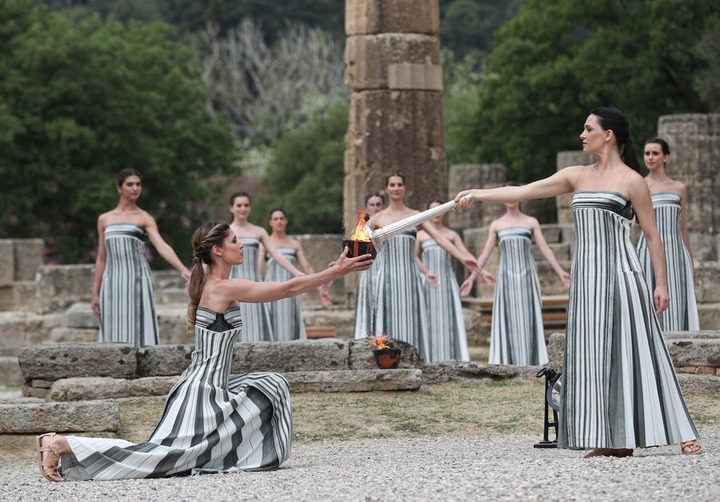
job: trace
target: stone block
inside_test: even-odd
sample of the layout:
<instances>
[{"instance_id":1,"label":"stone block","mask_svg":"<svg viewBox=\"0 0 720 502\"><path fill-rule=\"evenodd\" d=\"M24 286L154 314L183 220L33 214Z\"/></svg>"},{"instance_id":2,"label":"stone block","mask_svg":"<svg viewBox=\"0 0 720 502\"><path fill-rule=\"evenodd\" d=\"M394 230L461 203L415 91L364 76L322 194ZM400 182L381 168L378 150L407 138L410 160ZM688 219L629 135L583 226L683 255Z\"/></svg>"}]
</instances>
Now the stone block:
<instances>
[{"instance_id":1,"label":"stone block","mask_svg":"<svg viewBox=\"0 0 720 502\"><path fill-rule=\"evenodd\" d=\"M10 312L0 312L0 356L14 356L20 348L37 343L41 343L50 340L50 334L53 328L58 327L61 322L61 314L40 315L29 312L24 312L12 311Z\"/></svg>"},{"instance_id":2,"label":"stone block","mask_svg":"<svg viewBox=\"0 0 720 502\"><path fill-rule=\"evenodd\" d=\"M715 262L720 261L720 255L719 251L720 241L720 235L714 235L702 232L693 231L688 233L693 259L697 265L704 262Z\"/></svg>"},{"instance_id":3,"label":"stone block","mask_svg":"<svg viewBox=\"0 0 720 502\"><path fill-rule=\"evenodd\" d=\"M326 269L329 263L337 259L342 249L342 243L343 235L323 234L325 235L306 234L292 236L299 241L309 262L315 271L321 271ZM334 302L344 304L345 300L345 289L346 277L335 280L332 285L330 291L330 295ZM303 309L307 302L319 302L319 296L316 289L314 289L302 295ZM351 277L356 276L353 273Z\"/></svg>"},{"instance_id":4,"label":"stone block","mask_svg":"<svg viewBox=\"0 0 720 502\"><path fill-rule=\"evenodd\" d=\"M175 269L170 269L168 270L156 270L152 271L152 275L153 289L156 291L166 289L185 289L185 282L181 275ZM182 301L187 302L187 298Z\"/></svg>"},{"instance_id":5,"label":"stone block","mask_svg":"<svg viewBox=\"0 0 720 502\"><path fill-rule=\"evenodd\" d=\"M7 282L5 283L0 283L0 312L5 311L11 311L15 310L15 298L14 287L12 282Z\"/></svg>"},{"instance_id":6,"label":"stone block","mask_svg":"<svg viewBox=\"0 0 720 502\"><path fill-rule=\"evenodd\" d=\"M490 365L478 364L474 362L454 361L447 361L425 366L423 369L423 384L439 384L453 381L466 380L488 380L499 381L513 379L518 379L526 381L534 380L539 367L503 365Z\"/></svg>"},{"instance_id":7,"label":"stone block","mask_svg":"<svg viewBox=\"0 0 720 502\"><path fill-rule=\"evenodd\" d=\"M14 310L21 311L35 312L37 309L37 285L35 281L15 281L13 284L13 292Z\"/></svg>"},{"instance_id":8,"label":"stone block","mask_svg":"<svg viewBox=\"0 0 720 502\"><path fill-rule=\"evenodd\" d=\"M187 321L187 304L174 304L172 305L157 305L156 311L157 315L159 334L159 339L161 344L177 345L178 344L190 344L194 343L194 334L188 330Z\"/></svg>"},{"instance_id":9,"label":"stone block","mask_svg":"<svg viewBox=\"0 0 720 502\"><path fill-rule=\"evenodd\" d=\"M140 377L179 375L189 366L194 345L158 345L156 346L144 347L138 350L137 355L137 375Z\"/></svg>"},{"instance_id":10,"label":"stone block","mask_svg":"<svg viewBox=\"0 0 720 502\"><path fill-rule=\"evenodd\" d=\"M692 332L688 332L687 336L683 339L677 338L668 340L667 344L669 352L675 367L693 366L698 367L720 367L720 339L711 339L694 337Z\"/></svg>"},{"instance_id":11,"label":"stone block","mask_svg":"<svg viewBox=\"0 0 720 502\"><path fill-rule=\"evenodd\" d=\"M548 362L547 366L557 371L563 366L564 356L565 332L559 332L551 335L547 340L547 349L549 362Z\"/></svg>"},{"instance_id":12,"label":"stone block","mask_svg":"<svg viewBox=\"0 0 720 502\"><path fill-rule=\"evenodd\" d=\"M358 370L316 371L299 371L282 374L287 378L291 392L355 392L378 391L397 391L418 390L422 384L422 371L418 369L398 369L385 370L374 369Z\"/></svg>"},{"instance_id":13,"label":"stone block","mask_svg":"<svg viewBox=\"0 0 720 502\"><path fill-rule=\"evenodd\" d=\"M720 398L720 380L717 376L688 374L678 374L678 379L682 392L686 395L693 394L691 395L705 394L715 399Z\"/></svg>"},{"instance_id":14,"label":"stone block","mask_svg":"<svg viewBox=\"0 0 720 502\"><path fill-rule=\"evenodd\" d=\"M710 304L702 304L698 305L699 324L703 329L720 330L720 303L712 303Z\"/></svg>"},{"instance_id":15,"label":"stone block","mask_svg":"<svg viewBox=\"0 0 720 502\"><path fill-rule=\"evenodd\" d=\"M24 382L21 370L18 363L17 357L13 356L0 356L0 386L17 387L21 386Z\"/></svg>"},{"instance_id":16,"label":"stone block","mask_svg":"<svg viewBox=\"0 0 720 502\"><path fill-rule=\"evenodd\" d=\"M52 330L48 341L57 343L72 342L99 342L99 331L97 328L93 329L87 328L69 328L59 327Z\"/></svg>"},{"instance_id":17,"label":"stone block","mask_svg":"<svg viewBox=\"0 0 720 502\"><path fill-rule=\"evenodd\" d=\"M696 267L696 285L695 289L698 303L708 304L709 303L720 303L720 262L706 262L702 263L698 263ZM703 328L708 329L710 328L702 324Z\"/></svg>"},{"instance_id":18,"label":"stone block","mask_svg":"<svg viewBox=\"0 0 720 502\"><path fill-rule=\"evenodd\" d=\"M460 191L472 188L493 188L501 186L506 182L506 168L501 164L458 164L450 167L449 171L447 199L453 198ZM488 226L495 219L502 215L505 209L502 204L490 203L476 203L468 209L449 213L447 217L448 225L455 229L468 229Z\"/></svg>"},{"instance_id":19,"label":"stone block","mask_svg":"<svg viewBox=\"0 0 720 502\"><path fill-rule=\"evenodd\" d=\"M43 265L38 268L37 277L37 307L40 314L60 311L77 302L91 302L92 286L94 271L94 265Z\"/></svg>"},{"instance_id":20,"label":"stone block","mask_svg":"<svg viewBox=\"0 0 720 502\"><path fill-rule=\"evenodd\" d=\"M15 279L15 265L13 241L10 239L0 239L0 285L12 283Z\"/></svg>"},{"instance_id":21,"label":"stone block","mask_svg":"<svg viewBox=\"0 0 720 502\"><path fill-rule=\"evenodd\" d=\"M97 329L99 326L99 322L97 317L92 310L91 303L87 302L78 302L71 305L62 315L62 327L67 328L92 328Z\"/></svg>"},{"instance_id":22,"label":"stone block","mask_svg":"<svg viewBox=\"0 0 720 502\"><path fill-rule=\"evenodd\" d=\"M346 81L353 91L385 89L391 89L390 80L392 75L396 88L399 83L398 79L402 74L402 68L396 67L391 70L390 66L413 64L439 68L440 60L440 45L437 37L418 34L407 34L390 33L384 34L349 37L346 42L345 52L346 74ZM430 76L433 72L432 67L428 71Z\"/></svg>"},{"instance_id":23,"label":"stone block","mask_svg":"<svg viewBox=\"0 0 720 502\"><path fill-rule=\"evenodd\" d=\"M131 380L106 377L69 378L55 381L50 390L49 399L56 401L81 401L153 396L163 396L168 394L178 379L178 375L169 377L152 377L135 379Z\"/></svg>"},{"instance_id":24,"label":"stone block","mask_svg":"<svg viewBox=\"0 0 720 502\"><path fill-rule=\"evenodd\" d=\"M86 432L100 432L117 431L120 424L119 407L117 403L112 401L84 401L86 402L50 403L0 404L0 433L7 434L26 434L43 433L49 431L55 431L59 433Z\"/></svg>"},{"instance_id":25,"label":"stone block","mask_svg":"<svg viewBox=\"0 0 720 502\"><path fill-rule=\"evenodd\" d=\"M166 287L168 288L158 288L154 289L155 300L158 305L167 304L188 304L189 300L188 294L185 288Z\"/></svg>"},{"instance_id":26,"label":"stone block","mask_svg":"<svg viewBox=\"0 0 720 502\"><path fill-rule=\"evenodd\" d=\"M14 281L35 281L37 270L43 263L43 252L44 244L42 239L13 239L14 254L15 258L14 263Z\"/></svg>"},{"instance_id":27,"label":"stone block","mask_svg":"<svg viewBox=\"0 0 720 502\"><path fill-rule=\"evenodd\" d=\"M135 350L130 346L118 344L92 343L53 343L26 347L18 351L18 360L26 382L35 379L58 380L63 378L93 376L109 376L118 378L132 378L136 376L137 360Z\"/></svg>"},{"instance_id":28,"label":"stone block","mask_svg":"<svg viewBox=\"0 0 720 502\"><path fill-rule=\"evenodd\" d=\"M353 35L383 33L413 33L436 34L439 28L440 21L439 0L346 0L345 5L345 30L347 35Z\"/></svg>"},{"instance_id":29,"label":"stone block","mask_svg":"<svg viewBox=\"0 0 720 502\"><path fill-rule=\"evenodd\" d=\"M233 364L231 372L237 374L266 371L285 373L296 371L320 371L349 369L348 362L349 354L348 343L338 339L320 339L316 340L292 341L279 343L269 342L242 342L235 345Z\"/></svg>"}]
</instances>

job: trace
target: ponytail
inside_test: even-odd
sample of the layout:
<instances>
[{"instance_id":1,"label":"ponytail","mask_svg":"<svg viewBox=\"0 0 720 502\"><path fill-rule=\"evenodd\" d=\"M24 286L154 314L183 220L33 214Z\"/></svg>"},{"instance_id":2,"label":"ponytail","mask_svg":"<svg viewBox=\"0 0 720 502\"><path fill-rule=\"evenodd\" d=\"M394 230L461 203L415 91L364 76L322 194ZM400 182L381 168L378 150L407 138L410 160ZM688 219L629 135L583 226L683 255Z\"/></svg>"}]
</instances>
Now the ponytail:
<instances>
[{"instance_id":1,"label":"ponytail","mask_svg":"<svg viewBox=\"0 0 720 502\"><path fill-rule=\"evenodd\" d=\"M622 112L616 108L610 107L599 107L592 110L591 114L597 116L599 124L604 131L612 130L615 136L617 145L621 158L625 164L640 174L642 174L630 133L629 124Z\"/></svg>"}]
</instances>

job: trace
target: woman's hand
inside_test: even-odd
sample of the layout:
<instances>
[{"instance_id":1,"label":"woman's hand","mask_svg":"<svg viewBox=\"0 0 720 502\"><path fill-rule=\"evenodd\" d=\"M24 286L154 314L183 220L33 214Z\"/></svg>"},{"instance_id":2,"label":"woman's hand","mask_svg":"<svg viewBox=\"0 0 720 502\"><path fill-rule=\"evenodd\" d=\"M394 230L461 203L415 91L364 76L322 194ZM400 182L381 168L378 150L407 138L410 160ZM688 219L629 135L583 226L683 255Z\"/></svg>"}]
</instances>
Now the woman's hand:
<instances>
[{"instance_id":1,"label":"woman's hand","mask_svg":"<svg viewBox=\"0 0 720 502\"><path fill-rule=\"evenodd\" d=\"M657 285L654 292L654 297L655 311L658 316L667 309L669 305L669 296L666 285Z\"/></svg>"},{"instance_id":2,"label":"woman's hand","mask_svg":"<svg viewBox=\"0 0 720 502\"><path fill-rule=\"evenodd\" d=\"M471 275L463 282L460 288L460 293L462 297L469 295L475 282L476 277L473 275Z\"/></svg>"},{"instance_id":3,"label":"woman's hand","mask_svg":"<svg viewBox=\"0 0 720 502\"><path fill-rule=\"evenodd\" d=\"M495 278L492 273L489 272L483 268L482 270L481 268L481 275L484 281L488 284L494 286L496 281L495 282Z\"/></svg>"},{"instance_id":4,"label":"woman's hand","mask_svg":"<svg viewBox=\"0 0 720 502\"><path fill-rule=\"evenodd\" d=\"M356 272L366 270L372 266L374 262L371 254L360 255L356 257L348 258L349 249L346 245L341 254L331 267L338 271L340 275L346 275L352 272Z\"/></svg>"},{"instance_id":5,"label":"woman's hand","mask_svg":"<svg viewBox=\"0 0 720 502\"><path fill-rule=\"evenodd\" d=\"M318 288L318 290L320 301L324 308L330 308L333 304L329 292L329 283L323 285Z\"/></svg>"},{"instance_id":6,"label":"woman's hand","mask_svg":"<svg viewBox=\"0 0 720 502\"><path fill-rule=\"evenodd\" d=\"M474 190L466 190L458 193L454 199L454 200L459 208L465 209L470 207L474 201L474 196L473 194Z\"/></svg>"},{"instance_id":7,"label":"woman's hand","mask_svg":"<svg viewBox=\"0 0 720 502\"><path fill-rule=\"evenodd\" d=\"M437 277L434 273L430 272L428 272L425 276L427 280L427 281L431 288L435 288L439 287L439 282Z\"/></svg>"},{"instance_id":8,"label":"woman's hand","mask_svg":"<svg viewBox=\"0 0 720 502\"><path fill-rule=\"evenodd\" d=\"M570 285L571 279L571 275L566 271L565 270L561 270L558 274L561 280L565 285L567 287L571 286Z\"/></svg>"},{"instance_id":9,"label":"woman's hand","mask_svg":"<svg viewBox=\"0 0 720 502\"><path fill-rule=\"evenodd\" d=\"M191 272L186 268L185 268L180 272L183 279L186 283L189 282L191 276Z\"/></svg>"},{"instance_id":10,"label":"woman's hand","mask_svg":"<svg viewBox=\"0 0 720 502\"><path fill-rule=\"evenodd\" d=\"M96 317L100 318L100 310L99 295L94 293L93 293L91 301L91 307Z\"/></svg>"}]
</instances>

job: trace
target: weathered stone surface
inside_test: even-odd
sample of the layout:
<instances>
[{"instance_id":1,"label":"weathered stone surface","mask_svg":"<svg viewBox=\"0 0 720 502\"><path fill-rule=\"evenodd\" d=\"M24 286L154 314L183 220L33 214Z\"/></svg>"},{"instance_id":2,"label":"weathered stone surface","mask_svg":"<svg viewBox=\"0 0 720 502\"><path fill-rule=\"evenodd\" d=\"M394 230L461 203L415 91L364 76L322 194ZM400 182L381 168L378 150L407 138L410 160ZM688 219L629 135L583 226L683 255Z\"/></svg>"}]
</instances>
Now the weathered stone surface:
<instances>
[{"instance_id":1,"label":"weathered stone surface","mask_svg":"<svg viewBox=\"0 0 720 502\"><path fill-rule=\"evenodd\" d=\"M696 285L695 289L698 303L720 303L720 262L705 262L699 263L696 267ZM701 328L710 329L702 323Z\"/></svg>"},{"instance_id":2,"label":"weathered stone surface","mask_svg":"<svg viewBox=\"0 0 720 502\"><path fill-rule=\"evenodd\" d=\"M320 339L305 341L294 341L278 343L268 342L242 342L235 345L232 373L237 374L262 371L285 373L296 371L316 371L348 369L349 350L347 341L336 339Z\"/></svg>"},{"instance_id":3,"label":"weathered stone surface","mask_svg":"<svg viewBox=\"0 0 720 502\"><path fill-rule=\"evenodd\" d=\"M43 264L43 250L44 244L42 239L13 239L14 257L14 281L35 281L38 268Z\"/></svg>"},{"instance_id":4,"label":"weathered stone surface","mask_svg":"<svg viewBox=\"0 0 720 502\"><path fill-rule=\"evenodd\" d=\"M390 78L393 74L390 67L402 63L407 64L439 66L440 62L439 42L437 37L417 34L407 34L388 33L375 35L348 37L345 50L346 78L348 84L353 91L384 89L392 88L390 84Z\"/></svg>"},{"instance_id":5,"label":"weathered stone surface","mask_svg":"<svg viewBox=\"0 0 720 502\"><path fill-rule=\"evenodd\" d=\"M59 433L76 432L111 431L117 431L120 421L118 403L111 401L86 401L82 402L56 403L0 404L0 433L7 434L18 434L41 433L49 431L55 431Z\"/></svg>"},{"instance_id":6,"label":"weathered stone surface","mask_svg":"<svg viewBox=\"0 0 720 502\"><path fill-rule=\"evenodd\" d=\"M506 182L506 168L501 164L461 164L451 166L449 170L448 189L447 199L453 198L460 191L472 188L493 188L501 186ZM483 203L476 203L468 209L451 212L447 215L448 226L457 229L473 229L487 226L495 219L502 215L504 208L503 204Z\"/></svg>"},{"instance_id":7,"label":"weathered stone surface","mask_svg":"<svg viewBox=\"0 0 720 502\"><path fill-rule=\"evenodd\" d=\"M108 376L124 378L132 378L136 375L137 361L134 349L129 346L118 344L84 343L63 343L61 344L48 344L26 347L18 351L18 360L26 381L35 379L58 380L64 378L90 376Z\"/></svg>"},{"instance_id":8,"label":"weathered stone surface","mask_svg":"<svg viewBox=\"0 0 720 502\"><path fill-rule=\"evenodd\" d=\"M15 265L13 241L10 239L0 239L0 284L8 284L15 281Z\"/></svg>"},{"instance_id":9,"label":"weathered stone surface","mask_svg":"<svg viewBox=\"0 0 720 502\"><path fill-rule=\"evenodd\" d=\"M377 365L373 353L374 347L369 343L369 339L358 339L349 341L349 367L354 370L369 369L377 369ZM399 364L399 368L423 368L425 365L416 348L406 342L399 340L390 338L388 340L392 347L401 349L401 359Z\"/></svg>"},{"instance_id":10,"label":"weathered stone surface","mask_svg":"<svg viewBox=\"0 0 720 502\"><path fill-rule=\"evenodd\" d=\"M98 328L99 324L98 318L95 315L89 302L78 302L71 305L62 315L62 326L66 328Z\"/></svg>"},{"instance_id":11,"label":"weathered stone surface","mask_svg":"<svg viewBox=\"0 0 720 502\"><path fill-rule=\"evenodd\" d=\"M155 377L141 378L132 380L104 377L69 378L55 381L50 390L49 399L56 401L69 401L94 400L167 395L179 377L174 375L169 377Z\"/></svg>"},{"instance_id":12,"label":"weathered stone surface","mask_svg":"<svg viewBox=\"0 0 720 502\"><path fill-rule=\"evenodd\" d=\"M678 380L684 394L706 394L715 398L716 399L720 398L720 380L717 376L703 375L678 374Z\"/></svg>"},{"instance_id":13,"label":"weathered stone surface","mask_svg":"<svg viewBox=\"0 0 720 502\"><path fill-rule=\"evenodd\" d=\"M315 271L325 270L329 263L337 259L342 249L342 243L343 235L339 235L327 234L323 235L306 234L292 236L299 241L309 262ZM330 292L333 302L344 305L346 301L345 292L345 277L333 281ZM308 302L312 303L319 302L319 297L316 288L302 295L303 315L305 319L306 325L321 325L317 323L312 323L308 310ZM339 334L342 330L338 329ZM334 311L325 311L329 313Z\"/></svg>"},{"instance_id":14,"label":"weathered stone surface","mask_svg":"<svg viewBox=\"0 0 720 502\"><path fill-rule=\"evenodd\" d=\"M702 328L707 329L720 330L720 303L714 303L710 304L702 304L698 305L699 324Z\"/></svg>"},{"instance_id":15,"label":"weathered stone surface","mask_svg":"<svg viewBox=\"0 0 720 502\"><path fill-rule=\"evenodd\" d=\"M382 370L377 369L355 370L318 371L301 371L282 374L287 378L290 385L291 392L350 392L383 391L418 390L423 382L423 373L419 368Z\"/></svg>"},{"instance_id":16,"label":"weathered stone surface","mask_svg":"<svg viewBox=\"0 0 720 502\"><path fill-rule=\"evenodd\" d=\"M346 0L345 5L345 28L346 34L351 35L380 33L398 33L402 32L434 34L438 32L440 20L439 9L439 0Z\"/></svg>"},{"instance_id":17,"label":"weathered stone surface","mask_svg":"<svg viewBox=\"0 0 720 502\"><path fill-rule=\"evenodd\" d=\"M91 299L94 265L43 265L38 268L37 275L37 307L40 314L59 311L77 302L89 302Z\"/></svg>"},{"instance_id":18,"label":"weathered stone surface","mask_svg":"<svg viewBox=\"0 0 720 502\"><path fill-rule=\"evenodd\" d=\"M548 362L547 366L557 371L563 366L564 354L565 332L559 332L551 335L547 340L547 349L549 362Z\"/></svg>"},{"instance_id":19,"label":"weathered stone surface","mask_svg":"<svg viewBox=\"0 0 720 502\"><path fill-rule=\"evenodd\" d=\"M51 339L50 332L61 324L61 314L40 315L29 312L14 312L0 312L0 356L14 356L20 348L30 345L45 342Z\"/></svg>"},{"instance_id":20,"label":"weathered stone surface","mask_svg":"<svg viewBox=\"0 0 720 502\"><path fill-rule=\"evenodd\" d=\"M17 357L13 356L0 356L0 386L5 386L14 387L22 385L24 381L22 375L18 362Z\"/></svg>"},{"instance_id":21,"label":"weathered stone surface","mask_svg":"<svg viewBox=\"0 0 720 502\"><path fill-rule=\"evenodd\" d=\"M428 384L436 384L466 379L478 380L476 379L498 380L517 379L529 380L535 377L539 367L533 367L502 365L484 365L473 362L455 361L447 361L445 362L431 364L423 366L423 383Z\"/></svg>"},{"instance_id":22,"label":"weathered stone surface","mask_svg":"<svg viewBox=\"0 0 720 502\"><path fill-rule=\"evenodd\" d=\"M336 328L336 338L345 339L352 339L354 335L354 310L346 309L331 309L333 310L324 309L308 310L303 306L303 316L306 327L325 326Z\"/></svg>"},{"instance_id":23,"label":"weathered stone surface","mask_svg":"<svg viewBox=\"0 0 720 502\"><path fill-rule=\"evenodd\" d=\"M693 260L697 266L703 264L703 262L715 262L720 261L720 235L716 235L695 231L689 231L688 234Z\"/></svg>"},{"instance_id":24,"label":"weathered stone surface","mask_svg":"<svg viewBox=\"0 0 720 502\"><path fill-rule=\"evenodd\" d=\"M140 377L180 375L189 365L194 345L156 345L158 346L144 347L137 352L137 375Z\"/></svg>"},{"instance_id":25,"label":"weathered stone surface","mask_svg":"<svg viewBox=\"0 0 720 502\"><path fill-rule=\"evenodd\" d=\"M489 345L489 333L487 333L482 328L479 312L475 309L467 308L463 308L463 316L465 325L467 341L469 346L480 346Z\"/></svg>"}]
</instances>

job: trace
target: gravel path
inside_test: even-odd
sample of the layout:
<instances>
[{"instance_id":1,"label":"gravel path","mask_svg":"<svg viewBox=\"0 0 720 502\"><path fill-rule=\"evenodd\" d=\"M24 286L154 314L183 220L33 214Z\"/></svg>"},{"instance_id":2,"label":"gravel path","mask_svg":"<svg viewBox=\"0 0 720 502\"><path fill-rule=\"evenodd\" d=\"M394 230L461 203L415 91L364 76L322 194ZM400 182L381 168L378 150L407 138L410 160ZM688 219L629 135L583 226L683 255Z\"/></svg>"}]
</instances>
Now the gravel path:
<instances>
[{"instance_id":1,"label":"gravel path","mask_svg":"<svg viewBox=\"0 0 720 502\"><path fill-rule=\"evenodd\" d=\"M416 438L405 440L362 440L294 445L292 457L281 469L271 472L248 472L146 480L50 483L42 479L34 462L28 458L0 460L0 500L25 501L35 500L130 501L164 500L169 501L316 501L525 500L572 500L595 501L622 500L683 501L717 501L720 497L720 427L701 431L706 452L698 456L682 456L678 446L637 450L635 457L619 459L601 458L584 460L580 451L532 448L539 436L498 435L475 437Z\"/></svg>"}]
</instances>

